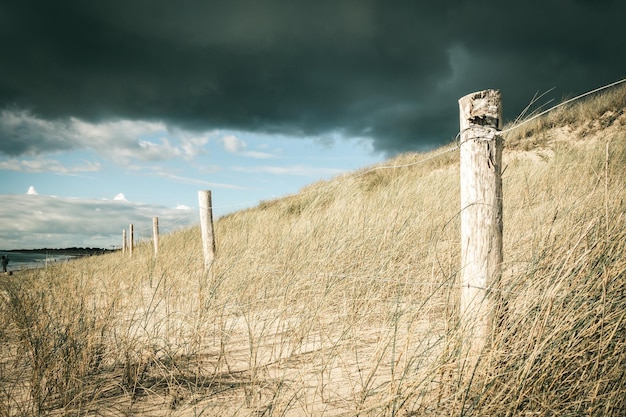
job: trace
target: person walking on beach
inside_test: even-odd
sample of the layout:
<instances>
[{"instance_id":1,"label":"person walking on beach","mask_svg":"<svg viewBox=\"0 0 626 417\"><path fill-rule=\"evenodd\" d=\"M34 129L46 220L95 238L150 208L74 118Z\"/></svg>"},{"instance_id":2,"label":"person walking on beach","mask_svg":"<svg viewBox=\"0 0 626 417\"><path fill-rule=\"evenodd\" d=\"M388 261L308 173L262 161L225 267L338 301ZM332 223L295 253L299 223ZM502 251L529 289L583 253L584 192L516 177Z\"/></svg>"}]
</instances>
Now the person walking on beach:
<instances>
[{"instance_id":1,"label":"person walking on beach","mask_svg":"<svg viewBox=\"0 0 626 417\"><path fill-rule=\"evenodd\" d=\"M7 256L3 255L0 260L0 263L2 267L4 273L8 272L7 271L7 266L9 262L9 258Z\"/></svg>"}]
</instances>

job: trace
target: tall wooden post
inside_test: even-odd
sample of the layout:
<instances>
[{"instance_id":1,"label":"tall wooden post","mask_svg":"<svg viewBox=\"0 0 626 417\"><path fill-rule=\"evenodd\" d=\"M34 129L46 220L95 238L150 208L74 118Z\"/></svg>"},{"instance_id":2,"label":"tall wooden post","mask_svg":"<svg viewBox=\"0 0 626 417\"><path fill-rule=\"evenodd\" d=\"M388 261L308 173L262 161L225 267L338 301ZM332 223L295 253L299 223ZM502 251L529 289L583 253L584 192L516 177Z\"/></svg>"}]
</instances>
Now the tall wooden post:
<instances>
[{"instance_id":1,"label":"tall wooden post","mask_svg":"<svg viewBox=\"0 0 626 417\"><path fill-rule=\"evenodd\" d=\"M158 221L158 217L153 217L153 232L154 252L155 256L156 256L158 252L159 242L159 234Z\"/></svg>"},{"instance_id":2,"label":"tall wooden post","mask_svg":"<svg viewBox=\"0 0 626 417\"><path fill-rule=\"evenodd\" d=\"M127 246L127 242L126 229L123 229L122 234L122 252L123 254L126 252Z\"/></svg>"},{"instance_id":3,"label":"tall wooden post","mask_svg":"<svg viewBox=\"0 0 626 417\"><path fill-rule=\"evenodd\" d=\"M215 257L215 240L213 226L212 203L211 194L210 190L198 191L200 218L202 238L205 270L209 270Z\"/></svg>"},{"instance_id":4,"label":"tall wooden post","mask_svg":"<svg viewBox=\"0 0 626 417\"><path fill-rule=\"evenodd\" d=\"M132 258L133 251L134 241L134 225L132 224L130 224L129 229L129 235L128 244L129 254Z\"/></svg>"},{"instance_id":5,"label":"tall wooden post","mask_svg":"<svg viewBox=\"0 0 626 417\"><path fill-rule=\"evenodd\" d=\"M500 291L493 291L494 287L499 286L501 276L503 219L502 214L502 187L501 174L503 141L500 132L502 125L501 93L496 90L485 90L467 95L459 99L460 121L461 248L461 288L460 317L463 334L463 359L465 367L471 370L476 366L481 352L499 315L495 309L501 307L498 299L501 295Z\"/></svg>"}]
</instances>

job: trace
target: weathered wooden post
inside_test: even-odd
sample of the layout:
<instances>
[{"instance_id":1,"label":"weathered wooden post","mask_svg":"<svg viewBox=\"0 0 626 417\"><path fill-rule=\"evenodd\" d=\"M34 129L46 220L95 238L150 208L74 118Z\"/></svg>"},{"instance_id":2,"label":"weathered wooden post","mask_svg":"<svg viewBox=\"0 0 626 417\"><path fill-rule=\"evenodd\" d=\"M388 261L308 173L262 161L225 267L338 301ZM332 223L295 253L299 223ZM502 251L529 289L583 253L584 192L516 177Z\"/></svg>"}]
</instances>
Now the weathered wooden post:
<instances>
[{"instance_id":1,"label":"weathered wooden post","mask_svg":"<svg viewBox=\"0 0 626 417\"><path fill-rule=\"evenodd\" d=\"M502 213L502 187L501 174L503 141L500 133L502 122L501 95L498 90L485 90L467 95L459 99L460 117L460 162L461 208L461 281L460 322L463 335L463 358L464 368L471 370L476 366L486 341L499 318L499 304L500 291L493 291L495 286L499 285L501 275L503 218Z\"/></svg>"},{"instance_id":2,"label":"weathered wooden post","mask_svg":"<svg viewBox=\"0 0 626 417\"><path fill-rule=\"evenodd\" d=\"M132 258L133 251L134 241L134 225L132 224L130 224L129 229L129 235L128 244L129 254Z\"/></svg>"},{"instance_id":3,"label":"weathered wooden post","mask_svg":"<svg viewBox=\"0 0 626 417\"><path fill-rule=\"evenodd\" d=\"M209 270L215 257L215 240L213 226L212 203L211 194L210 190L198 191L199 206L201 227L205 270Z\"/></svg>"},{"instance_id":4,"label":"weathered wooden post","mask_svg":"<svg viewBox=\"0 0 626 417\"><path fill-rule=\"evenodd\" d=\"M122 252L123 254L126 252L127 246L127 242L126 229L123 229L122 234Z\"/></svg>"},{"instance_id":5,"label":"weathered wooden post","mask_svg":"<svg viewBox=\"0 0 626 417\"><path fill-rule=\"evenodd\" d=\"M153 217L153 232L154 252L155 256L156 256L158 252L159 242L159 234L158 221L158 217Z\"/></svg>"}]
</instances>

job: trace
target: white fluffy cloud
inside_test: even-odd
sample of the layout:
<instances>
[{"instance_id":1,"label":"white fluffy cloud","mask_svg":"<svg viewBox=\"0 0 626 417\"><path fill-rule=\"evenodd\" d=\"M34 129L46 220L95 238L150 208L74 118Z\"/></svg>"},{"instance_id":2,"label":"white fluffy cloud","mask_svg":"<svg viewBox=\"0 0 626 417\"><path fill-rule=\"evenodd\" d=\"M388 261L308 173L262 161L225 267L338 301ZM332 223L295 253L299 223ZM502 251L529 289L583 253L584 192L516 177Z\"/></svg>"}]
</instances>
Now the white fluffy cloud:
<instances>
[{"instance_id":1,"label":"white fluffy cloud","mask_svg":"<svg viewBox=\"0 0 626 417\"><path fill-rule=\"evenodd\" d=\"M68 166L57 160L47 159L19 160L14 158L9 160L0 161L0 170L5 170L34 173L49 172L60 174L73 174L89 172L98 172L101 168L101 164L97 162L86 161L81 164L72 166Z\"/></svg>"},{"instance_id":2,"label":"white fluffy cloud","mask_svg":"<svg viewBox=\"0 0 626 417\"><path fill-rule=\"evenodd\" d=\"M38 194L34 186L30 186L26 194L29 195L38 195Z\"/></svg>"},{"instance_id":3,"label":"white fluffy cloud","mask_svg":"<svg viewBox=\"0 0 626 417\"><path fill-rule=\"evenodd\" d=\"M222 137L220 141L225 150L229 152L236 153L242 152L247 146L245 142L234 135L227 135Z\"/></svg>"},{"instance_id":4,"label":"white fluffy cloud","mask_svg":"<svg viewBox=\"0 0 626 417\"><path fill-rule=\"evenodd\" d=\"M175 229L197 223L197 211L134 203L121 204L114 200L94 200L56 197L37 195L35 189L31 186L32 195L3 195L3 203L0 207L0 249L19 249L81 247L92 247L109 248L120 245L122 230L130 224L134 224L136 239L150 239L152 231L152 217L159 217L160 233L167 233Z\"/></svg>"},{"instance_id":5,"label":"white fluffy cloud","mask_svg":"<svg viewBox=\"0 0 626 417\"><path fill-rule=\"evenodd\" d=\"M246 142L240 139L234 135L226 135L219 139L219 142L225 150L231 153L235 153L247 157L257 159L266 159L275 157L275 155L267 152L257 151L246 151L247 147Z\"/></svg>"},{"instance_id":6,"label":"white fluffy cloud","mask_svg":"<svg viewBox=\"0 0 626 417\"><path fill-rule=\"evenodd\" d=\"M108 121L100 123L90 123L74 117L62 120L51 121L40 119L29 111L21 110L3 110L0 114L0 137L5 138L0 153L13 157L26 156L31 157L51 153L75 150L92 150L103 157L120 165L126 165L133 161L158 161L181 157L189 159L200 153L209 140L216 133L210 132L192 134L181 130L170 130L166 124L162 122L123 120ZM37 168L29 168L30 161L18 161L14 159L11 163L6 160L0 168L25 171ZM95 169L88 165L82 169ZM63 171L57 167L54 172Z\"/></svg>"}]
</instances>

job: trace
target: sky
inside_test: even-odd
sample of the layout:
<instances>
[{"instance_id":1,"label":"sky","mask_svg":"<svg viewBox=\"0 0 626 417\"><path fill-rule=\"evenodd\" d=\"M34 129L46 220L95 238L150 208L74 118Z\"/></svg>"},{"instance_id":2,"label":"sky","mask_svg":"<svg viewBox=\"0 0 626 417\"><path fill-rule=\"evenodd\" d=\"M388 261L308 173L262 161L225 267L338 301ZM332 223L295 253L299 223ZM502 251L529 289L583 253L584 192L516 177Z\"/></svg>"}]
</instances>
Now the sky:
<instances>
[{"instance_id":1,"label":"sky","mask_svg":"<svg viewBox=\"0 0 626 417\"><path fill-rule=\"evenodd\" d=\"M180 0L133 0L97 2L78 0L0 0L0 249L82 247L120 247L122 230L133 224L138 239L150 238L153 217L158 217L162 234L199 223L197 191L211 189L214 218L299 191L303 186L377 163L402 152L429 150L452 142L458 131L458 98L490 87L501 90L505 120L514 120L538 93L550 92L541 99L546 106L626 77L626 55L623 51L623 19L626 14L626 3L618 0L460 1L431 2L408 0Z\"/></svg>"}]
</instances>

